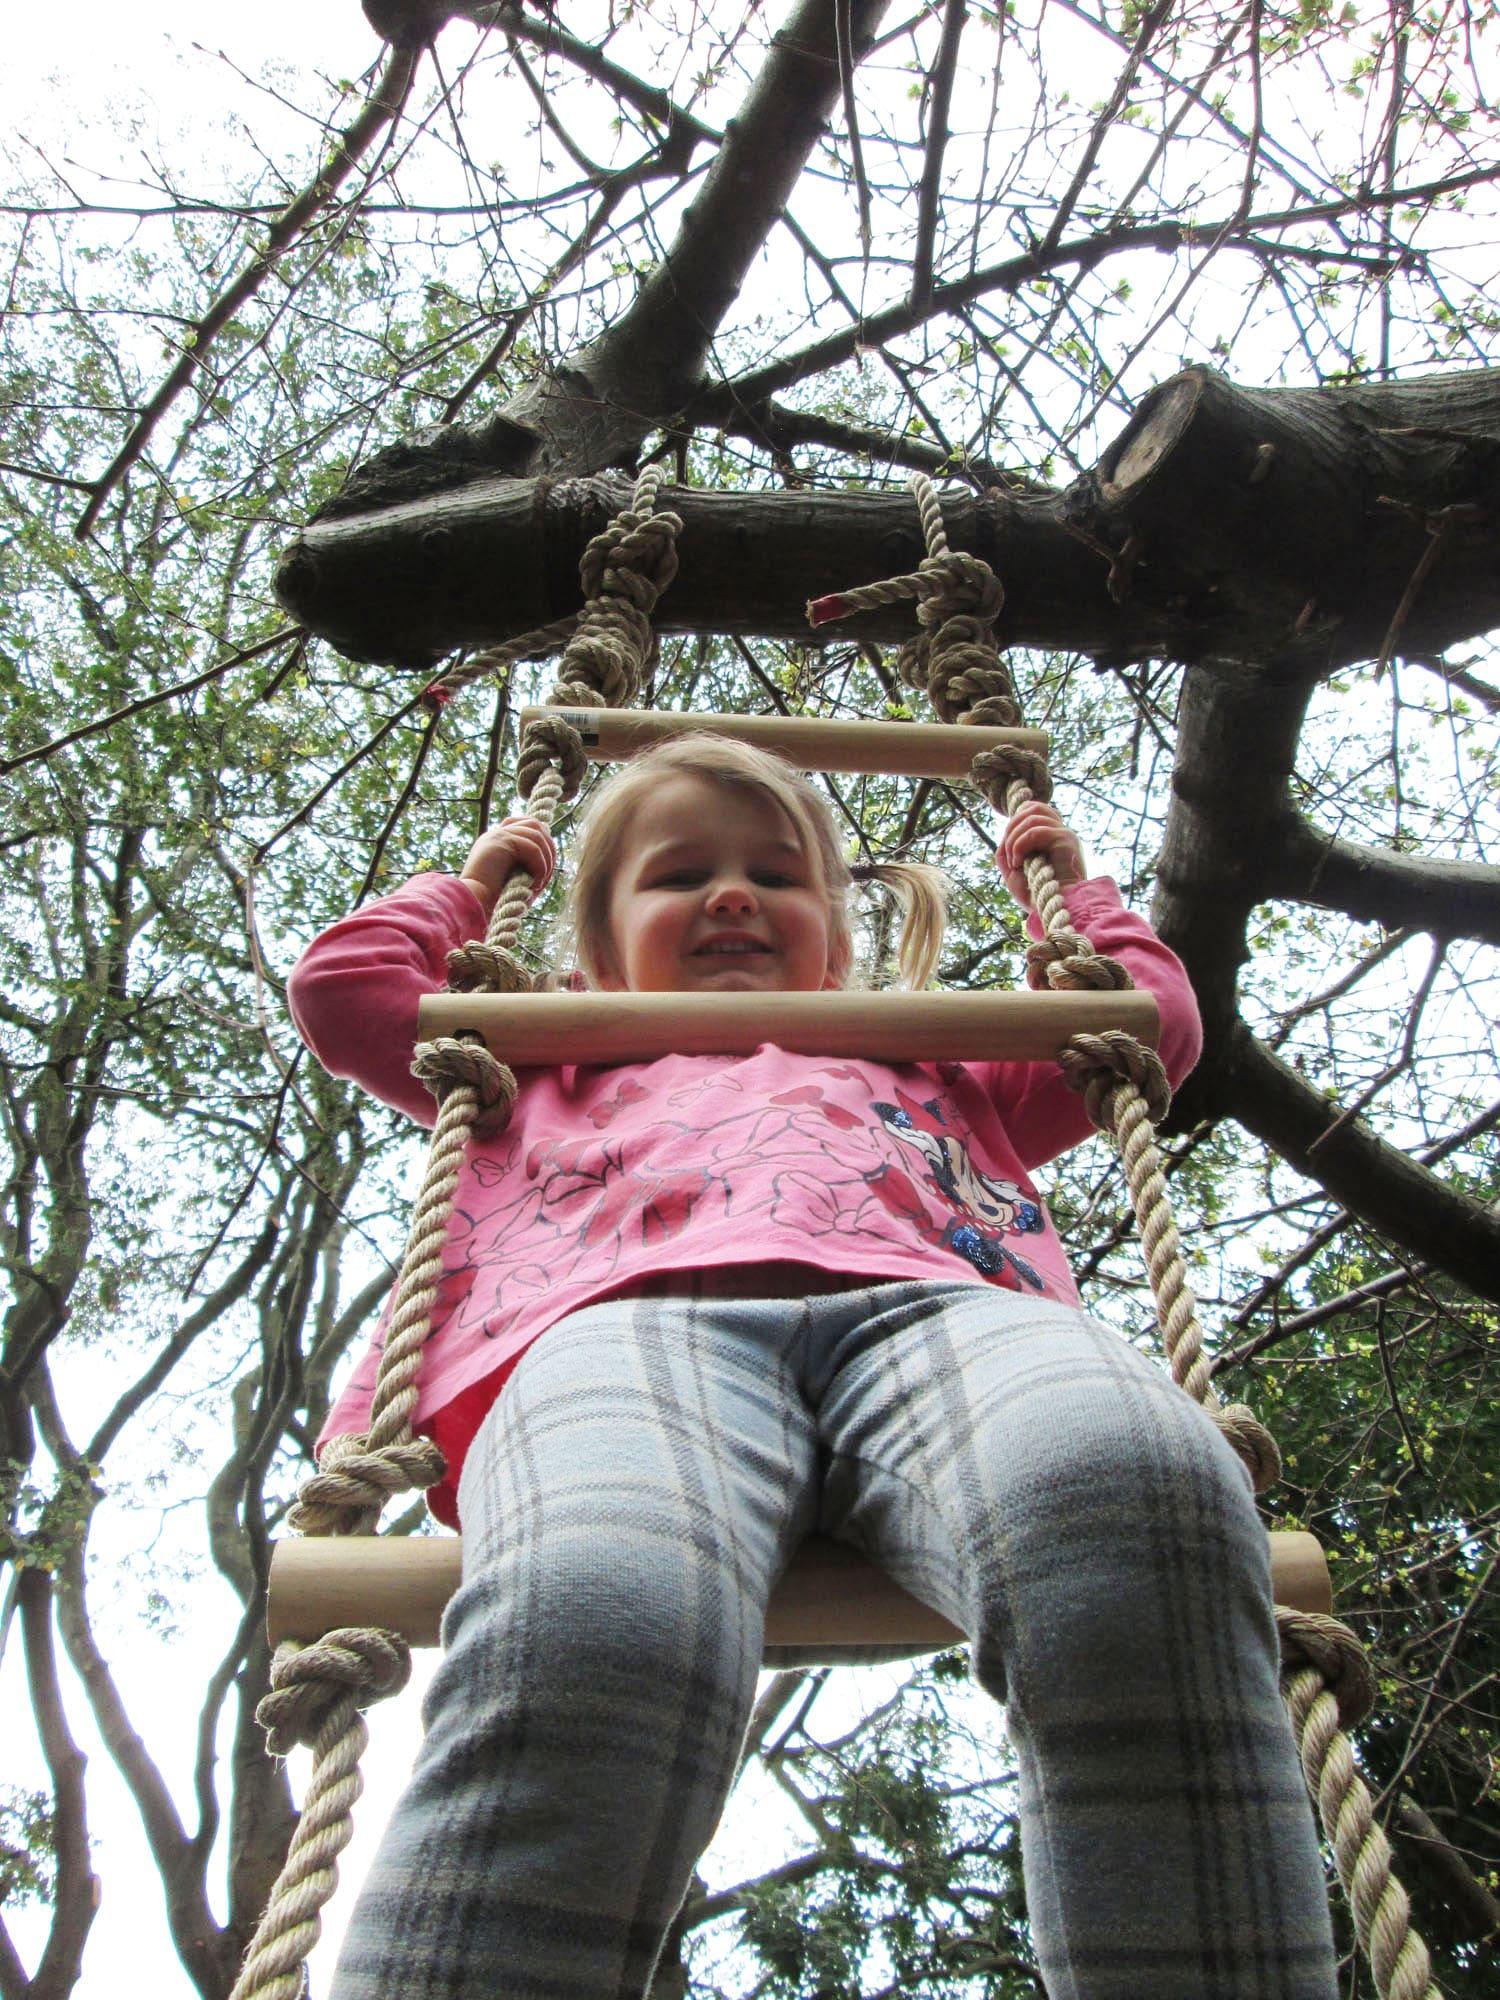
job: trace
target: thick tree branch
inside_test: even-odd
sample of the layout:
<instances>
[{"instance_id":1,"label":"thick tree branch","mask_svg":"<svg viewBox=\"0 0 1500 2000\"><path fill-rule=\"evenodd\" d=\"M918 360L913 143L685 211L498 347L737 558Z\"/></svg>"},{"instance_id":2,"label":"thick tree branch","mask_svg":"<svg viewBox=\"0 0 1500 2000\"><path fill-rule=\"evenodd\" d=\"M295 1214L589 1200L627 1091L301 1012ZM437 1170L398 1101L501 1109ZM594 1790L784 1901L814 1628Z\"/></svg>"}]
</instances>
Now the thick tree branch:
<instances>
[{"instance_id":1,"label":"thick tree branch","mask_svg":"<svg viewBox=\"0 0 1500 2000\"><path fill-rule=\"evenodd\" d=\"M1448 1841L1432 1818L1410 1797L1403 1795L1395 1802L1395 1827L1403 1852L1438 1883L1443 1897L1461 1918L1473 1942L1484 1942L1500 1937L1500 1902L1476 1875L1463 1855Z\"/></svg>"},{"instance_id":2,"label":"thick tree branch","mask_svg":"<svg viewBox=\"0 0 1500 2000\"><path fill-rule=\"evenodd\" d=\"M29 2000L67 2000L78 1980L84 1948L97 1906L98 1886L91 1870L84 1779L85 1759L72 1736L64 1709L52 1633L53 1582L40 1567L23 1569L17 1587L30 1700L53 1792L53 1838L56 1879L52 1900L52 1918L41 1960L26 1992Z\"/></svg>"},{"instance_id":3,"label":"thick tree branch","mask_svg":"<svg viewBox=\"0 0 1500 2000\"><path fill-rule=\"evenodd\" d=\"M130 1721L111 1672L94 1639L87 1612L83 1556L76 1550L61 1568L58 1580L59 1623L71 1662L85 1686L98 1729L133 1798L166 1892L168 1916L177 1950L186 1969L205 1992L213 1991L226 1970L219 1926L208 1903L200 1858L183 1828L164 1777Z\"/></svg>"},{"instance_id":4,"label":"thick tree branch","mask_svg":"<svg viewBox=\"0 0 1500 2000\"><path fill-rule=\"evenodd\" d=\"M672 243L623 314L599 338L473 428L453 427L420 444L392 447L358 470L323 518L331 519L414 494L429 494L497 470L516 476L562 472L585 473L633 463L643 438L674 415L701 386L703 367L714 337L828 123L840 91L835 24L837 0L799 0L772 45ZM890 0L854 0L848 23L856 58L865 51Z\"/></svg>"},{"instance_id":5,"label":"thick tree branch","mask_svg":"<svg viewBox=\"0 0 1500 2000\"><path fill-rule=\"evenodd\" d=\"M1362 846L1322 834L1303 818L1294 815L1283 823L1280 843L1271 846L1264 855L1263 893L1341 911L1361 921L1425 931L1439 938L1469 938L1500 945L1500 867Z\"/></svg>"},{"instance_id":6,"label":"thick tree branch","mask_svg":"<svg viewBox=\"0 0 1500 2000\"><path fill-rule=\"evenodd\" d=\"M1232 1117L1387 1238L1483 1298L1500 1301L1500 1215L1455 1190L1409 1156L1379 1138L1359 1118L1342 1123L1339 1108L1266 1050L1243 1024L1236 1021L1223 1045L1208 1058L1210 1095L1221 1114Z\"/></svg>"},{"instance_id":7,"label":"thick tree branch","mask_svg":"<svg viewBox=\"0 0 1500 2000\"><path fill-rule=\"evenodd\" d=\"M925 307L932 298L934 251L953 84L966 17L965 0L945 0L940 44L928 84L927 146L919 192L911 294L912 308Z\"/></svg>"},{"instance_id":8,"label":"thick tree branch","mask_svg":"<svg viewBox=\"0 0 1500 2000\"><path fill-rule=\"evenodd\" d=\"M1500 369L1358 388L1246 390L1196 368L1155 390L1094 469L1067 489L948 494L943 502L951 542L989 559L1007 586L998 628L1002 645L1074 649L1108 662L1176 658L1265 690L1255 698L1274 707L1284 686L1304 691L1335 664L1376 657L1408 577L1429 548L1426 513L1458 496L1484 516L1452 536L1408 618L1407 641L1435 647L1500 626L1500 586L1489 523L1500 517L1500 464L1487 439L1500 429ZM356 506L356 489L292 543L278 571L277 590L294 615L352 657L426 667L456 647L478 647L553 621L579 605L578 558L622 498L618 481L547 482L478 475L472 464L457 483L390 506ZM686 521L682 570L658 609L659 628L806 638L805 601L837 583L862 583L915 567L924 552L913 505L905 493L717 493L680 487L663 497ZM908 606L856 620L852 636L903 639L913 627ZM725 422L756 428L765 402L724 411ZM597 445L614 419L600 405L589 419ZM1116 552L1134 545L1128 572Z\"/></svg>"},{"instance_id":9,"label":"thick tree branch","mask_svg":"<svg viewBox=\"0 0 1500 2000\"><path fill-rule=\"evenodd\" d=\"M0 1919L0 2000L29 2000L30 1982L25 1967L2 1919Z\"/></svg>"}]
</instances>

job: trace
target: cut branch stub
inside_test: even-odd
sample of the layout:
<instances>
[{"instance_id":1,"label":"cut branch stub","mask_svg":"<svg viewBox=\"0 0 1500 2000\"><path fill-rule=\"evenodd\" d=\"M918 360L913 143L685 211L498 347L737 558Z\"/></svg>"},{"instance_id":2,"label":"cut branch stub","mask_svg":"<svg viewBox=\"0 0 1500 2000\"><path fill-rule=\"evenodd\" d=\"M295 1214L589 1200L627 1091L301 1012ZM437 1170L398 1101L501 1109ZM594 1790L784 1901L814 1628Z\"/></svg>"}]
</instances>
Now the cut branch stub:
<instances>
[{"instance_id":1,"label":"cut branch stub","mask_svg":"<svg viewBox=\"0 0 1500 2000\"><path fill-rule=\"evenodd\" d=\"M1276 651L1314 661L1322 652L1341 661L1378 655L1419 565L1421 585L1399 621L1401 644L1435 652L1457 638L1458 604L1473 593L1494 607L1494 540L1500 516L1500 452L1494 438L1500 411L1500 373L1480 371L1354 388L1247 388L1195 367L1153 391L1074 495L1075 510L1102 542L1131 559L1117 566L1117 589L1161 603L1176 598L1206 632L1222 625L1228 610L1245 619L1257 592L1292 613L1270 639ZM1433 560L1430 531L1439 513L1445 526L1441 556Z\"/></svg>"}]
</instances>

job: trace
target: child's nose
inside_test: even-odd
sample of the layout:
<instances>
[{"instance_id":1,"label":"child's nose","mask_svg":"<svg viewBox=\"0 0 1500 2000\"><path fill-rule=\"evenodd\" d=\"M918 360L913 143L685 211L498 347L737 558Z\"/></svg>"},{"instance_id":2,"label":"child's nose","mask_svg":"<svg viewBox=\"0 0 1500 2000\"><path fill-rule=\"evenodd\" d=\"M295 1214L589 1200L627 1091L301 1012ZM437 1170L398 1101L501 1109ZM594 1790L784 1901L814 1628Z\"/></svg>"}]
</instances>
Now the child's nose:
<instances>
[{"instance_id":1,"label":"child's nose","mask_svg":"<svg viewBox=\"0 0 1500 2000\"><path fill-rule=\"evenodd\" d=\"M753 887L745 878L730 876L719 880L711 886L708 908L713 913L750 913L756 908L756 900Z\"/></svg>"}]
</instances>

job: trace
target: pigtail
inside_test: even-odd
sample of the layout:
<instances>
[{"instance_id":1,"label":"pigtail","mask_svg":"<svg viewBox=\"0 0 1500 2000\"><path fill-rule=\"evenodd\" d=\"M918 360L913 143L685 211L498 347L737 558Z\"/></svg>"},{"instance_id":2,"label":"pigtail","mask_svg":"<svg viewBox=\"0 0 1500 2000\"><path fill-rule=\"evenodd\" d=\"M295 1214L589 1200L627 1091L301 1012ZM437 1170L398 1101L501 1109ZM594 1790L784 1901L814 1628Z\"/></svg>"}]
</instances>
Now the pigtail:
<instances>
[{"instance_id":1,"label":"pigtail","mask_svg":"<svg viewBox=\"0 0 1500 2000\"><path fill-rule=\"evenodd\" d=\"M899 862L856 864L849 870L855 883L877 881L892 892L902 912L902 926L897 948L897 960L903 986L917 992L926 988L934 974L945 932L949 886L948 878L938 869L921 864Z\"/></svg>"}]
</instances>

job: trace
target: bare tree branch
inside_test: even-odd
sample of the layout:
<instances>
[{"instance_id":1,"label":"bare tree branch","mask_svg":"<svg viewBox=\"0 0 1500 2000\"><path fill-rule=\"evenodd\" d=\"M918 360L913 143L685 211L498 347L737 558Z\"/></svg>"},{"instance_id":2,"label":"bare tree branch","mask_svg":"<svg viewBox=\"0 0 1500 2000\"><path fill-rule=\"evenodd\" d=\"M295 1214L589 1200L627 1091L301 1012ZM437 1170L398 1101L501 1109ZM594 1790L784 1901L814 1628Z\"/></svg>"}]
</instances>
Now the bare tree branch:
<instances>
[{"instance_id":1,"label":"bare tree branch","mask_svg":"<svg viewBox=\"0 0 1500 2000\"><path fill-rule=\"evenodd\" d=\"M1480 1297L1500 1302L1500 1216L1444 1182L1355 1119L1339 1127L1339 1109L1261 1045L1242 1023L1235 1022L1224 1045L1209 1058L1213 1095L1221 1110L1271 1146L1291 1165L1317 1181L1359 1218Z\"/></svg>"},{"instance_id":2,"label":"bare tree branch","mask_svg":"<svg viewBox=\"0 0 1500 2000\"><path fill-rule=\"evenodd\" d=\"M1322 834L1301 816L1286 820L1279 840L1265 852L1264 893L1338 910L1362 921L1427 932L1440 939L1467 938L1500 945L1500 867L1458 862L1439 857L1365 847Z\"/></svg>"},{"instance_id":3,"label":"bare tree branch","mask_svg":"<svg viewBox=\"0 0 1500 2000\"><path fill-rule=\"evenodd\" d=\"M934 249L954 78L966 19L965 0L945 0L940 45L928 83L928 142L919 192L912 274L911 304L914 308L925 307L932 297Z\"/></svg>"},{"instance_id":4,"label":"bare tree branch","mask_svg":"<svg viewBox=\"0 0 1500 2000\"><path fill-rule=\"evenodd\" d=\"M329 157L306 188L282 212L270 226L264 244L187 335L183 355L146 404L112 462L93 484L91 496L74 529L79 540L88 536L112 492L144 452L158 424L179 395L205 367L212 344L242 306L254 296L286 251L294 245L318 211L328 204L378 134L400 117L420 59L420 45L394 47L363 111L337 140Z\"/></svg>"},{"instance_id":5,"label":"bare tree branch","mask_svg":"<svg viewBox=\"0 0 1500 2000\"><path fill-rule=\"evenodd\" d=\"M86 1761L71 1734L63 1702L52 1636L53 1580L43 1568L26 1565L18 1578L18 1596L30 1701L53 1793L53 1844L56 1879L47 1941L35 1974L23 1990L29 2000L65 2000L77 1981L86 1940L97 1908L99 1886L91 1871L84 1772Z\"/></svg>"}]
</instances>

